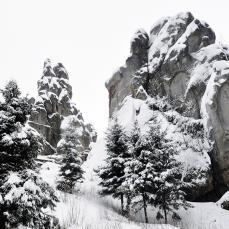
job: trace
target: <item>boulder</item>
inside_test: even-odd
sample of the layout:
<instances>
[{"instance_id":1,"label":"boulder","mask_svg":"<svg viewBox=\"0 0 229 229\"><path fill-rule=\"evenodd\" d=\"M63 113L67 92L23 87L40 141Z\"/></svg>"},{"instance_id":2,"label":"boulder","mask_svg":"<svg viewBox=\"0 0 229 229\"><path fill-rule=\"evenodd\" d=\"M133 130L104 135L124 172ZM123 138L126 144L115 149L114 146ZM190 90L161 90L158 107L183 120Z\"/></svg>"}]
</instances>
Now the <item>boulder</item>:
<instances>
[{"instance_id":1,"label":"boulder","mask_svg":"<svg viewBox=\"0 0 229 229\"><path fill-rule=\"evenodd\" d=\"M217 205L226 210L229 210L229 191L227 191L216 203Z\"/></svg>"}]
</instances>

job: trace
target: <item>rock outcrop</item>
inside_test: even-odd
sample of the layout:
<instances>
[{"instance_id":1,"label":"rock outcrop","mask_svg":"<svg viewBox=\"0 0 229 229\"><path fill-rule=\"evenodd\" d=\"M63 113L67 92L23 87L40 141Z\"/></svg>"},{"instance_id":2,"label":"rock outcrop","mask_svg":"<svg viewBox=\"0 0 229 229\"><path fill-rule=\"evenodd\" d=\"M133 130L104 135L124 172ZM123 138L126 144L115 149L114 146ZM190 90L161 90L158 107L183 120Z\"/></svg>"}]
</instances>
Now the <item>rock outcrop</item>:
<instances>
[{"instance_id":1,"label":"rock outcrop","mask_svg":"<svg viewBox=\"0 0 229 229\"><path fill-rule=\"evenodd\" d=\"M109 111L110 117L114 111L115 108L119 109L122 101L127 95L132 93L132 89L130 84L132 77L132 75L136 73L147 61L147 57L148 53L147 51L149 38L147 34L144 30L140 29L142 30L138 30L132 40L131 45L131 53L130 57L128 57L126 61L126 65L122 67L120 67L118 71L114 73L113 77L110 78L106 83L109 93Z\"/></svg>"},{"instance_id":2,"label":"rock outcrop","mask_svg":"<svg viewBox=\"0 0 229 229\"><path fill-rule=\"evenodd\" d=\"M34 107L29 120L29 124L36 129L39 133L43 135L46 140L43 154L52 154L56 152L56 148L58 143L61 139L62 132L64 131L61 127L62 122L67 118L71 116L78 120L78 124L75 128L79 128L82 130L79 136L79 145L82 145L81 151L88 151L90 148L90 143L96 141L96 133L92 125L88 124L85 124L81 113L76 107L74 103L71 101L72 95L72 88L68 81L69 77L67 72L63 65L59 63L53 67L49 59L44 62L44 66L42 78L38 82L38 94L39 96L35 99L31 99L31 103L33 103Z\"/></svg>"},{"instance_id":3,"label":"rock outcrop","mask_svg":"<svg viewBox=\"0 0 229 229\"><path fill-rule=\"evenodd\" d=\"M216 42L216 37L214 32L207 23L197 19L189 12L179 14L173 17L164 18L155 23L151 30L149 35L142 29L137 31L131 42L131 54L127 59L126 64L122 67L106 82L106 86L109 92L109 102L110 118L121 108L124 100L129 95L135 98L145 100L147 96L154 97L167 97L174 109L182 115L202 120L205 125L205 129L208 133L210 139L215 142L214 148L209 154L211 159L214 181L219 189L220 194L228 190L229 184L229 77L229 47Z\"/></svg>"}]
</instances>

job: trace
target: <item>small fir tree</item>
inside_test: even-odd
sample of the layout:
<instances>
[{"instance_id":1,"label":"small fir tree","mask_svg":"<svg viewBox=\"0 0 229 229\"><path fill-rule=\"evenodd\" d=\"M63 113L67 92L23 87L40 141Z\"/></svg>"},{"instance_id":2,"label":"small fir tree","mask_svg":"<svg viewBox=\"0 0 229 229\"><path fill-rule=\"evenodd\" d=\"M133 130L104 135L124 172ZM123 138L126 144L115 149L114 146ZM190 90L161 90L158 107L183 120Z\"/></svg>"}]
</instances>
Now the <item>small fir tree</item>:
<instances>
[{"instance_id":1,"label":"small fir tree","mask_svg":"<svg viewBox=\"0 0 229 229\"><path fill-rule=\"evenodd\" d=\"M166 140L165 133L161 131L160 126L155 117L148 123L149 129L146 134L142 135L138 134L138 131L132 131L130 138L132 153L132 159L125 164L126 167L125 172L126 180L124 183L128 189L132 192L133 201L132 206L136 209L143 209L145 217L145 222L148 223L147 207L149 204L159 208L157 218L164 218L167 224L167 216L168 212L172 212L173 218L179 219L178 214L174 211L181 207L187 208L189 205L185 200L185 194L182 190L183 185L180 172L181 164L176 161L174 157L176 152L171 143ZM134 130L138 129L135 124ZM163 216L161 213L162 210Z\"/></svg>"},{"instance_id":2,"label":"small fir tree","mask_svg":"<svg viewBox=\"0 0 229 229\"><path fill-rule=\"evenodd\" d=\"M132 203L132 207L136 210L144 209L145 222L148 223L148 219L147 208L149 202L153 195L152 190L154 183L151 167L151 152L146 150L142 150L141 153L138 158L135 158L128 162L126 166L127 166L129 171L128 171L126 183L129 184L129 189L132 194L133 199Z\"/></svg>"},{"instance_id":3,"label":"small fir tree","mask_svg":"<svg viewBox=\"0 0 229 229\"><path fill-rule=\"evenodd\" d=\"M21 92L16 81L14 80L12 80L8 82L3 90L1 90L1 91L6 103L8 104L12 102L13 99L18 99L21 94Z\"/></svg>"},{"instance_id":4,"label":"small fir tree","mask_svg":"<svg viewBox=\"0 0 229 229\"><path fill-rule=\"evenodd\" d=\"M155 163L153 163L151 168L154 174L153 197L150 201L154 206L159 208L157 215L158 219L164 218L165 223L167 223L167 216L170 211L174 219L180 219L180 218L176 211L179 207L183 207L186 209L190 206L185 199L185 192L181 190L183 185L181 178L181 164L174 158L177 153L175 148L174 148L172 143L168 141L165 137L165 132L161 132L158 124L156 120L153 120L150 124L148 133L148 137L150 141L154 140L154 142L152 150L154 154L155 158Z\"/></svg>"},{"instance_id":5,"label":"small fir tree","mask_svg":"<svg viewBox=\"0 0 229 229\"><path fill-rule=\"evenodd\" d=\"M124 181L122 184L123 189L124 191L124 195L126 198L126 206L125 213L128 217L130 210L131 204L131 200L134 196L133 190L131 190L132 184L130 183L134 180L132 178L134 166L136 162L136 158L135 156L137 153L138 148L136 146L141 137L140 128L138 124L137 120L135 120L133 127L129 135L129 150L130 156L129 160L126 161L124 165L125 169L124 168L125 177Z\"/></svg>"},{"instance_id":6,"label":"small fir tree","mask_svg":"<svg viewBox=\"0 0 229 229\"><path fill-rule=\"evenodd\" d=\"M58 183L57 187L59 190L71 193L74 189L76 182L81 182L83 178L83 171L81 167L82 161L82 160L77 154L77 152L71 151L71 148L67 149L72 152L66 152L66 156L65 154L64 156L61 163L60 174L61 179Z\"/></svg>"},{"instance_id":7,"label":"small fir tree","mask_svg":"<svg viewBox=\"0 0 229 229\"><path fill-rule=\"evenodd\" d=\"M100 184L102 187L101 195L111 195L115 198L120 198L121 202L121 210L124 215L124 190L122 184L125 179L125 171L124 173L125 166L125 162L130 158L130 154L128 148L128 138L122 126L118 122L116 118L113 125L107 130L106 136L106 145L107 157L105 161L105 166L101 167L96 171L101 180Z\"/></svg>"},{"instance_id":8,"label":"small fir tree","mask_svg":"<svg viewBox=\"0 0 229 229\"><path fill-rule=\"evenodd\" d=\"M130 140L132 152L132 159L125 164L126 168L125 170L126 174L126 181L124 182L129 190L132 194L133 199L132 207L136 210L143 209L145 217L145 222L148 223L148 219L147 208L148 205L151 201L153 197L154 193L153 194L154 186L154 175L153 164L156 163L156 159L155 155L153 151L155 142L150 136L142 135L141 137L139 128L135 122L134 128L130 136Z\"/></svg>"},{"instance_id":9,"label":"small fir tree","mask_svg":"<svg viewBox=\"0 0 229 229\"><path fill-rule=\"evenodd\" d=\"M155 178L156 184L155 193L155 197L153 201L155 207L159 207L158 215L161 215L161 210L163 213L163 217L166 224L167 222L167 218L168 212L171 212L174 219L179 219L179 215L175 212L181 207L184 207L186 210L190 206L185 199L185 193L182 189L181 173L180 172L181 164L177 162L174 158L174 154L175 150L171 144L163 145L163 148L158 150L158 165L156 169L157 175Z\"/></svg>"},{"instance_id":10,"label":"small fir tree","mask_svg":"<svg viewBox=\"0 0 229 229\"><path fill-rule=\"evenodd\" d=\"M58 183L57 187L58 189L63 191L72 193L77 182L81 182L83 179L83 173L84 173L81 167L82 163L82 155L80 155L78 148L79 145L77 132L75 126L75 122L77 122L78 121L73 118L69 121L69 127L64 133L64 135L62 135L62 139L58 145L57 150L58 153L63 155L63 158L61 163L60 174L61 179Z\"/></svg>"}]
</instances>

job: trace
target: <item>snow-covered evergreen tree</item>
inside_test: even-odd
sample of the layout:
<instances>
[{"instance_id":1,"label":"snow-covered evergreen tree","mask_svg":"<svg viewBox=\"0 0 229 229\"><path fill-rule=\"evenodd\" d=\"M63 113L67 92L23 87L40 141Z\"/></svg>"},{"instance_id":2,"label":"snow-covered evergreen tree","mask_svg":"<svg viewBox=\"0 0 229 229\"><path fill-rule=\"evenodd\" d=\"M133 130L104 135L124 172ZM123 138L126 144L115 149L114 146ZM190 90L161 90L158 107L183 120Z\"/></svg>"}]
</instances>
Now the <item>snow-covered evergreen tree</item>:
<instances>
[{"instance_id":1,"label":"snow-covered evergreen tree","mask_svg":"<svg viewBox=\"0 0 229 229\"><path fill-rule=\"evenodd\" d=\"M57 188L60 190L67 192L72 192L75 186L76 182L81 182L83 178L83 171L81 167L82 161L77 152L73 149L71 144L68 144L66 153L63 157L62 161L61 162L60 175L61 179L58 183Z\"/></svg>"},{"instance_id":2,"label":"snow-covered evergreen tree","mask_svg":"<svg viewBox=\"0 0 229 229\"><path fill-rule=\"evenodd\" d=\"M16 81L14 80L12 80L8 82L5 87L3 91L2 89L1 91L6 103L10 103L12 100L13 99L19 98L19 97L21 94L21 92Z\"/></svg>"},{"instance_id":3,"label":"snow-covered evergreen tree","mask_svg":"<svg viewBox=\"0 0 229 229\"><path fill-rule=\"evenodd\" d=\"M175 156L177 153L175 148L172 143L168 141L165 137L165 132L161 132L159 125L155 119L149 124L148 139L152 144L152 152L154 156L155 163L151 163L151 168L149 169L153 171L153 180L152 193L153 191L152 199L150 199L150 203L159 208L157 215L158 219L164 218L165 223L167 223L167 216L170 211L173 218L178 219L180 218L176 211L179 207L183 207L186 209L190 206L185 199L185 193L186 192L182 191L183 186L182 181L181 167L181 163L176 160Z\"/></svg>"},{"instance_id":4,"label":"snow-covered evergreen tree","mask_svg":"<svg viewBox=\"0 0 229 229\"><path fill-rule=\"evenodd\" d=\"M53 189L45 182L42 179L35 171L28 169L17 172L9 172L3 183L1 181L0 192L0 196L2 197L2 201L0 203L0 228L16 228L20 225L28 226L31 228L47 228L47 229L51 227L51 220L53 218L42 210L48 207L52 209L55 207L54 201L58 201L58 200Z\"/></svg>"},{"instance_id":5,"label":"snow-covered evergreen tree","mask_svg":"<svg viewBox=\"0 0 229 229\"><path fill-rule=\"evenodd\" d=\"M153 164L156 163L156 159L155 155L153 151L154 149L155 139L151 138L151 136L143 135L140 134L140 129L135 121L134 127L130 135L131 153L132 158L125 163L125 175L126 179L123 184L128 190L128 187L133 199L132 206L135 210L139 210L143 208L145 217L145 222L148 223L148 219L147 208L148 205L151 201L153 197L154 193L153 194L154 188L154 175Z\"/></svg>"},{"instance_id":6,"label":"snow-covered evergreen tree","mask_svg":"<svg viewBox=\"0 0 229 229\"><path fill-rule=\"evenodd\" d=\"M115 198L120 198L121 202L121 206L122 214L124 213L124 192L122 184L125 179L125 171L124 173L125 166L125 162L130 158L130 154L128 148L128 138L122 126L118 122L116 118L113 125L107 130L106 136L106 145L107 157L104 166L99 168L96 172L101 179L100 184L102 187L101 195L111 195Z\"/></svg>"},{"instance_id":7,"label":"snow-covered evergreen tree","mask_svg":"<svg viewBox=\"0 0 229 229\"><path fill-rule=\"evenodd\" d=\"M0 162L1 166L0 171L1 176L0 179L0 229L16 227L20 225L31 226L34 228L47 228L50 223L51 217L46 214L43 209L48 207L53 208L55 200L57 199L51 187L41 179L35 171L31 171L35 168L35 158L42 148L42 139L37 132L26 124L27 116L30 112L31 108L26 98L19 97L21 93L15 81L10 81L2 91L5 102L0 104Z\"/></svg>"},{"instance_id":8,"label":"snow-covered evergreen tree","mask_svg":"<svg viewBox=\"0 0 229 229\"><path fill-rule=\"evenodd\" d=\"M31 108L26 98L19 98L20 92L15 81L10 81L2 92L5 102L0 104L0 162L1 166L0 170L1 174L5 174L9 171L19 171L25 168L32 168L34 164L34 158L36 157L42 146L40 136L31 128L26 125L27 116L30 112Z\"/></svg>"},{"instance_id":9,"label":"snow-covered evergreen tree","mask_svg":"<svg viewBox=\"0 0 229 229\"><path fill-rule=\"evenodd\" d=\"M61 179L58 183L57 188L60 190L67 192L72 192L75 186L76 182L81 182L83 178L83 171L81 167L82 163L82 156L79 152L78 148L79 146L79 142L77 133L77 129L74 124L75 120L76 119L71 119L69 124L69 128L66 130L62 136L62 140L60 141L58 145L57 150L58 153L63 155L63 158L61 163L60 174Z\"/></svg>"},{"instance_id":10,"label":"snow-covered evergreen tree","mask_svg":"<svg viewBox=\"0 0 229 229\"><path fill-rule=\"evenodd\" d=\"M138 124L137 120L135 120L133 127L129 134L129 146L130 158L126 161L124 166L125 168L124 170L125 174L125 178L123 183L122 184L122 188L124 191L124 195L126 198L126 205L125 214L128 215L129 215L129 213L131 205L131 200L134 196L134 194L130 187L131 187L132 182L133 180L132 178L134 166L137 161L136 160L136 156L138 153L136 152L140 149L136 146L139 141L141 137L140 128Z\"/></svg>"},{"instance_id":11,"label":"snow-covered evergreen tree","mask_svg":"<svg viewBox=\"0 0 229 229\"><path fill-rule=\"evenodd\" d=\"M148 223L147 205L153 205L159 208L158 217L164 218L167 224L167 215L169 211L173 213L173 217L179 218L178 214L174 211L181 206L186 208L189 206L185 200L185 194L182 190L183 186L181 172L181 164L174 158L176 151L171 143L165 138L165 132L161 131L161 127L155 116L148 124L149 129L145 134L141 134L136 122L130 136L130 147L132 159L125 163L125 180L122 185L126 188L124 193L132 193L132 207L136 210L143 209L145 217L145 222ZM164 215L161 214L161 210Z\"/></svg>"}]
</instances>

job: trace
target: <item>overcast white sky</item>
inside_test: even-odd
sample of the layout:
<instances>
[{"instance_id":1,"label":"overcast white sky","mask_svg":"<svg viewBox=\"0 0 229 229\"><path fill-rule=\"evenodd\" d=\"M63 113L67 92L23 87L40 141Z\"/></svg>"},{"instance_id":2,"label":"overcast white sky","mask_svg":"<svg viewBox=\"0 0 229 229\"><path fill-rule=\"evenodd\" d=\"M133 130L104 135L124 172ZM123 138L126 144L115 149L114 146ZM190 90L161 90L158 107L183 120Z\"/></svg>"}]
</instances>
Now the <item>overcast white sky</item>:
<instances>
[{"instance_id":1,"label":"overcast white sky","mask_svg":"<svg viewBox=\"0 0 229 229\"><path fill-rule=\"evenodd\" d=\"M225 43L229 43L229 4L227 0L150 0L40 0L0 0L0 72L1 76L0 87L4 85L6 81L13 78L17 80L24 93L29 93L33 95L37 94L36 83L41 76L44 59L48 57L54 62L62 62L65 66L70 76L70 81L73 87L73 100L82 112L85 120L89 122L93 123L98 132L102 133L105 129L107 125L108 115L108 94L104 85L106 79L110 77L114 70L124 62L129 53L129 43L132 36L136 29L142 27L148 31L155 21L162 17L172 15L182 11L191 11L195 17L207 21L216 33L218 39Z\"/></svg>"}]
</instances>

